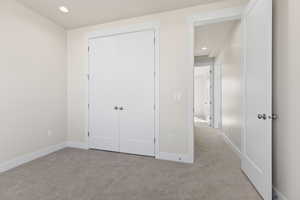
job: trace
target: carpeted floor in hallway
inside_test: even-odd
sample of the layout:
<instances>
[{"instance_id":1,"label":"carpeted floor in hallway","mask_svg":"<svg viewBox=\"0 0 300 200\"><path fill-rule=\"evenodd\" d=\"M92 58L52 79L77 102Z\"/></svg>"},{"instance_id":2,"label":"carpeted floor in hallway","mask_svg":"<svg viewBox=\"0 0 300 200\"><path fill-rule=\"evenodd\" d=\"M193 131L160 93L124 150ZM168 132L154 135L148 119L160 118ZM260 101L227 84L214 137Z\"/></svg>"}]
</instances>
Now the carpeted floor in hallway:
<instances>
[{"instance_id":1,"label":"carpeted floor in hallway","mask_svg":"<svg viewBox=\"0 0 300 200\"><path fill-rule=\"evenodd\" d=\"M0 200L262 200L259 196L240 169L240 162L238 157L223 140L222 136L218 134L218 130L207 128L201 128L196 126L196 152L194 164L187 164L158 160L152 158L139 156L100 151L91 151L68 148L31 162L4 173L0 174Z\"/></svg>"}]
</instances>

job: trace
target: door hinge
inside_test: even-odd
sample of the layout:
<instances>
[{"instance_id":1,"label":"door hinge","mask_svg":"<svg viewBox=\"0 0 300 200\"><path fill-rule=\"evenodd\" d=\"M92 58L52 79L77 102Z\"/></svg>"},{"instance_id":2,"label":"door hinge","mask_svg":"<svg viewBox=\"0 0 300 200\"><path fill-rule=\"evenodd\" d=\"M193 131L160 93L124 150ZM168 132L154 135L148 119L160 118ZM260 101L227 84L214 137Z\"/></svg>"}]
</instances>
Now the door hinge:
<instances>
[{"instance_id":1,"label":"door hinge","mask_svg":"<svg viewBox=\"0 0 300 200\"><path fill-rule=\"evenodd\" d=\"M87 74L87 79L90 80L90 76L91 75Z\"/></svg>"},{"instance_id":2,"label":"door hinge","mask_svg":"<svg viewBox=\"0 0 300 200\"><path fill-rule=\"evenodd\" d=\"M88 137L90 137L90 132L88 132Z\"/></svg>"},{"instance_id":3,"label":"door hinge","mask_svg":"<svg viewBox=\"0 0 300 200\"><path fill-rule=\"evenodd\" d=\"M90 104L88 104L88 110L90 108Z\"/></svg>"},{"instance_id":4,"label":"door hinge","mask_svg":"<svg viewBox=\"0 0 300 200\"><path fill-rule=\"evenodd\" d=\"M154 40L154 45L156 42L156 38L154 36L153 42Z\"/></svg>"},{"instance_id":5,"label":"door hinge","mask_svg":"<svg viewBox=\"0 0 300 200\"><path fill-rule=\"evenodd\" d=\"M156 138L154 138L154 143L156 143Z\"/></svg>"},{"instance_id":6,"label":"door hinge","mask_svg":"<svg viewBox=\"0 0 300 200\"><path fill-rule=\"evenodd\" d=\"M156 110L156 105L153 105L154 110Z\"/></svg>"},{"instance_id":7,"label":"door hinge","mask_svg":"<svg viewBox=\"0 0 300 200\"><path fill-rule=\"evenodd\" d=\"M153 73L155 78L156 75L156 72Z\"/></svg>"},{"instance_id":8,"label":"door hinge","mask_svg":"<svg viewBox=\"0 0 300 200\"><path fill-rule=\"evenodd\" d=\"M90 52L90 46L88 46L88 52Z\"/></svg>"}]
</instances>

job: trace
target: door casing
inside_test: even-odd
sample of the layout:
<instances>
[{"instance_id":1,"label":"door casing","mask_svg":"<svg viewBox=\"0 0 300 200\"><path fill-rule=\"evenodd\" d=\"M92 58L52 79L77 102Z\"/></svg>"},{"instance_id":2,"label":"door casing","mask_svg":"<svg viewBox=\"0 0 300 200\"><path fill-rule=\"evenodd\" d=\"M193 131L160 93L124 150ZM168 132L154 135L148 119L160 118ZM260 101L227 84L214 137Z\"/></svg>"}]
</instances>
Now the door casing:
<instances>
[{"instance_id":1,"label":"door casing","mask_svg":"<svg viewBox=\"0 0 300 200\"><path fill-rule=\"evenodd\" d=\"M216 101L214 99L214 67L213 63L211 63L207 65L194 65L195 69L200 67L208 67L209 69L209 80L210 84L209 99L209 114L210 118L209 120L208 127L214 127L214 103L212 102ZM195 83L194 84L195 86Z\"/></svg>"}]
</instances>

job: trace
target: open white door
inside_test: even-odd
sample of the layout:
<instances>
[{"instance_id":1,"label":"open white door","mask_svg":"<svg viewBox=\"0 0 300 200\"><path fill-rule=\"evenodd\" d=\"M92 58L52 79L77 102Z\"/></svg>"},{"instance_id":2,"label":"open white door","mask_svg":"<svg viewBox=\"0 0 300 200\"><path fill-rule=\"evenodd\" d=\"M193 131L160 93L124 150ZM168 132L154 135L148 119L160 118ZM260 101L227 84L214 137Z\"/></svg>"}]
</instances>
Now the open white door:
<instances>
[{"instance_id":1,"label":"open white door","mask_svg":"<svg viewBox=\"0 0 300 200\"><path fill-rule=\"evenodd\" d=\"M272 0L251 0L243 16L244 30L244 110L244 125L242 143L242 169L264 199L267 200L272 200Z\"/></svg>"}]
</instances>

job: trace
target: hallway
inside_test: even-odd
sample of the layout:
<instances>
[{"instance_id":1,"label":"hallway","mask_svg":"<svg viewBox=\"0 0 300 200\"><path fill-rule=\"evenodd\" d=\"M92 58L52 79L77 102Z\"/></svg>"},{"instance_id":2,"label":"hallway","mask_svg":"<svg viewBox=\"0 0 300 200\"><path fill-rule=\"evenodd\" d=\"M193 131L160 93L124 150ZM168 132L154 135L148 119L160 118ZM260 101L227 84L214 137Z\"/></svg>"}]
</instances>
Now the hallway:
<instances>
[{"instance_id":1,"label":"hallway","mask_svg":"<svg viewBox=\"0 0 300 200\"><path fill-rule=\"evenodd\" d=\"M195 162L201 169L201 173L208 175L210 176L206 178L207 182L206 181L205 185L210 185L217 190L221 190L216 193L217 197L223 189L224 196L215 199L235 199L260 200L261 198L252 186L246 177L242 172L240 168L240 160L236 154L231 148L224 140L222 135L219 132L220 130L207 127L203 127L199 124L195 124Z\"/></svg>"},{"instance_id":2,"label":"hallway","mask_svg":"<svg viewBox=\"0 0 300 200\"><path fill-rule=\"evenodd\" d=\"M240 169L240 162L237 156L223 140L221 135L214 129L196 127L196 157L194 165L158 160L152 158L101 151L91 151L67 148L4 173L0 175L0 199L3 200L260 200L260 198Z\"/></svg>"}]
</instances>

